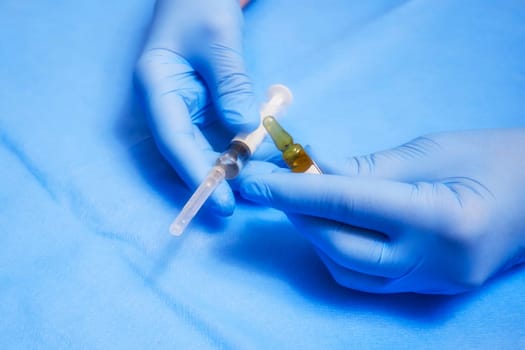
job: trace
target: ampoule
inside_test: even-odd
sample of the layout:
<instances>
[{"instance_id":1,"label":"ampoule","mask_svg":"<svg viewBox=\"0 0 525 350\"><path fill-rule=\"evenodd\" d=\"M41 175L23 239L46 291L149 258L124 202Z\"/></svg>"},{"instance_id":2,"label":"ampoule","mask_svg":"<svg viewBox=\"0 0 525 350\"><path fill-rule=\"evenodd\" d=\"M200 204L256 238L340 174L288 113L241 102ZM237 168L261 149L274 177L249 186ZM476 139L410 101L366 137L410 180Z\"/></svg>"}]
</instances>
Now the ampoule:
<instances>
[{"instance_id":1,"label":"ampoule","mask_svg":"<svg viewBox=\"0 0 525 350\"><path fill-rule=\"evenodd\" d=\"M300 144L294 142L294 141L290 134L284 130L274 117L270 116L266 116L263 120L263 125L272 139L277 148L282 152L282 157L292 172L299 172L316 174L320 174L322 173L318 166L311 158Z\"/></svg>"}]
</instances>

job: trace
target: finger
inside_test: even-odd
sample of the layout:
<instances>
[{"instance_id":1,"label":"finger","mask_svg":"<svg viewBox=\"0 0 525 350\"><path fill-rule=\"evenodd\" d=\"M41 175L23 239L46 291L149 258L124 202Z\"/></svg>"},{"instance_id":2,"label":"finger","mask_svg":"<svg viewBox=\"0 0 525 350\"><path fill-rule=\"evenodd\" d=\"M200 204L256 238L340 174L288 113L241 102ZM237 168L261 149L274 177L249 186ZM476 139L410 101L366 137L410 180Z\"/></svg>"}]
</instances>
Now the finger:
<instances>
[{"instance_id":1,"label":"finger","mask_svg":"<svg viewBox=\"0 0 525 350\"><path fill-rule=\"evenodd\" d=\"M391 279L383 277L373 276L350 270L339 265L331 259L328 255L317 249L317 253L325 265L336 282L345 287L366 292L377 293L389 293L389 286Z\"/></svg>"},{"instance_id":2,"label":"finger","mask_svg":"<svg viewBox=\"0 0 525 350\"><path fill-rule=\"evenodd\" d=\"M437 139L431 135L424 137L420 137L395 148L362 156L349 157L332 160L322 156L313 152L313 156L325 173L336 174L350 176L362 176L383 179L387 179L405 182L431 181L439 178L445 167L443 166L442 147Z\"/></svg>"},{"instance_id":3,"label":"finger","mask_svg":"<svg viewBox=\"0 0 525 350\"><path fill-rule=\"evenodd\" d=\"M190 189L194 190L203 181L210 169L216 156L199 129L192 124L186 104L177 93L173 92L151 99L150 104L151 116L150 120L151 128L160 151ZM228 185L224 181L214 192L211 197L210 207L220 215L232 215L235 203L233 195Z\"/></svg>"},{"instance_id":4,"label":"finger","mask_svg":"<svg viewBox=\"0 0 525 350\"><path fill-rule=\"evenodd\" d=\"M220 116L228 127L234 132L247 131L252 131L259 125L260 119L254 100L254 96L251 82L245 70L242 60L241 54L225 47L215 47L212 54L213 56L206 71L203 76L210 90L213 99L217 107Z\"/></svg>"},{"instance_id":5,"label":"finger","mask_svg":"<svg viewBox=\"0 0 525 350\"><path fill-rule=\"evenodd\" d=\"M237 177L229 181L229 182L233 189L238 190L245 179L246 178L255 174L270 174L276 172L289 172L288 168L282 168L271 162L253 160L248 162L246 166L242 170Z\"/></svg>"},{"instance_id":6,"label":"finger","mask_svg":"<svg viewBox=\"0 0 525 350\"><path fill-rule=\"evenodd\" d=\"M290 213L301 214L325 218L394 236L403 230L412 227L435 229L446 223L443 218L457 218L461 204L456 194L444 184L423 183L411 184L387 180L358 177L348 177L333 175L315 175L291 173L275 173L248 177L241 185L240 193L244 198Z\"/></svg>"},{"instance_id":7,"label":"finger","mask_svg":"<svg viewBox=\"0 0 525 350\"><path fill-rule=\"evenodd\" d=\"M170 48L163 50L190 62L186 65L193 67L205 81L219 115L231 131L236 132L253 130L260 124L260 118L254 100L254 96L251 82L246 72L242 51L242 25L243 19L240 7L236 2L216 2L210 3L209 12L219 14L198 22L189 21L187 14L195 14L202 10L197 3L188 2L184 3L183 12L179 7L181 3L173 1L163 1L157 6L153 23L146 47L145 53L151 50L160 52L164 48ZM158 64L153 69L161 70L166 65ZM178 28L185 26L186 30L181 32ZM155 76L167 76L158 74ZM190 79L195 80L194 76Z\"/></svg>"},{"instance_id":8,"label":"finger","mask_svg":"<svg viewBox=\"0 0 525 350\"><path fill-rule=\"evenodd\" d=\"M409 269L409 258L398 259L394 243L381 233L371 231L329 220L301 215L289 215L290 219L301 233L316 247L333 260L336 264L348 269L364 274L390 278L396 278L405 274Z\"/></svg>"},{"instance_id":9,"label":"finger","mask_svg":"<svg viewBox=\"0 0 525 350\"><path fill-rule=\"evenodd\" d=\"M251 159L261 161L265 161L274 163L282 167L287 167L282 156L282 153L278 151L274 143L266 138L265 138L261 144L257 148L255 152L251 157Z\"/></svg>"},{"instance_id":10,"label":"finger","mask_svg":"<svg viewBox=\"0 0 525 350\"><path fill-rule=\"evenodd\" d=\"M211 29L211 43L198 53L192 61L205 81L220 116L228 127L234 132L247 131L253 131L260 123L260 118L254 98L252 83L246 71L242 50L242 40L241 36L242 18L242 12L238 8L231 11L231 18L220 20Z\"/></svg>"},{"instance_id":11,"label":"finger","mask_svg":"<svg viewBox=\"0 0 525 350\"><path fill-rule=\"evenodd\" d=\"M146 100L149 110L149 120L154 137L160 151L189 188L193 190L202 182L214 162L216 155L205 138L200 131L194 124L203 118L203 112L208 101L204 87L195 76L195 73L186 60L170 51L159 49L151 49L144 52L137 66L137 76L144 90ZM225 183L218 186L212 195L207 205L220 215L229 215L233 212L234 204L234 198L228 185Z\"/></svg>"},{"instance_id":12,"label":"finger","mask_svg":"<svg viewBox=\"0 0 525 350\"><path fill-rule=\"evenodd\" d=\"M203 82L187 60L174 52L166 49L158 48L145 50L138 62L137 67L137 76L147 100L151 104L165 95L173 94L177 95L185 102L189 117L187 121L201 125L204 121L204 117L210 103L209 97ZM181 124L182 128L188 129L188 124ZM173 118L179 118L176 114Z\"/></svg>"}]
</instances>

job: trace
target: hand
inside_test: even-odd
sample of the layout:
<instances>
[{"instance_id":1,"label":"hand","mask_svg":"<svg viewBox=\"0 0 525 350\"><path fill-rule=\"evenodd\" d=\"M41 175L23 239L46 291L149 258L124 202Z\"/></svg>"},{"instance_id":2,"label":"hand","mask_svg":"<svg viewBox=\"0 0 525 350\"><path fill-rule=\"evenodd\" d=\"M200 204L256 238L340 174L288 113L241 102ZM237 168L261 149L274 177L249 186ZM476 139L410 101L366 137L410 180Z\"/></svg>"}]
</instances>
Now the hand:
<instances>
[{"instance_id":1,"label":"hand","mask_svg":"<svg viewBox=\"0 0 525 350\"><path fill-rule=\"evenodd\" d=\"M321 169L337 175L317 175L282 173L252 175L242 179L241 193L245 198L285 211L301 233L310 240L335 279L344 286L365 291L382 293L407 292L450 294L466 291L479 286L496 273L525 261L525 129L507 129L438 134L420 138L394 149L362 157L351 158L346 165L341 163L333 167L321 164Z\"/></svg>"},{"instance_id":2,"label":"hand","mask_svg":"<svg viewBox=\"0 0 525 350\"><path fill-rule=\"evenodd\" d=\"M255 130L259 123L259 116L253 101L252 85L245 71L242 53L242 15L238 1L232 0L160 0L157 5L149 37L137 65L137 76L142 86L149 110L152 133L161 152L190 189L195 189L208 173L218 155L198 127L212 122L216 115L232 133ZM222 183L211 197L211 205L219 215L231 215L235 204L234 197L227 183ZM210 113L210 104L215 107L216 113Z\"/></svg>"}]
</instances>

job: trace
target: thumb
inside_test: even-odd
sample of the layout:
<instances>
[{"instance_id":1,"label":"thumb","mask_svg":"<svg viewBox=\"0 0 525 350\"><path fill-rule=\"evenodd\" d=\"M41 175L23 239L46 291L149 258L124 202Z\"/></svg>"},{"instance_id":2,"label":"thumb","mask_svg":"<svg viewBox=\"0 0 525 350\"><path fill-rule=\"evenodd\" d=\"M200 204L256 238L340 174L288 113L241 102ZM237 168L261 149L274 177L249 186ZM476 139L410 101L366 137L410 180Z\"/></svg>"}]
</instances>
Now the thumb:
<instances>
[{"instance_id":1,"label":"thumb","mask_svg":"<svg viewBox=\"0 0 525 350\"><path fill-rule=\"evenodd\" d=\"M275 173L248 177L242 184L240 190L241 195L250 200L293 214L300 214L324 218L355 226L388 234L398 232L403 228L425 225L435 226L442 217L457 217L451 214L459 208L457 194L444 184L430 183L410 184L396 181L358 177L350 177L331 175L316 175L289 173Z\"/></svg>"}]
</instances>

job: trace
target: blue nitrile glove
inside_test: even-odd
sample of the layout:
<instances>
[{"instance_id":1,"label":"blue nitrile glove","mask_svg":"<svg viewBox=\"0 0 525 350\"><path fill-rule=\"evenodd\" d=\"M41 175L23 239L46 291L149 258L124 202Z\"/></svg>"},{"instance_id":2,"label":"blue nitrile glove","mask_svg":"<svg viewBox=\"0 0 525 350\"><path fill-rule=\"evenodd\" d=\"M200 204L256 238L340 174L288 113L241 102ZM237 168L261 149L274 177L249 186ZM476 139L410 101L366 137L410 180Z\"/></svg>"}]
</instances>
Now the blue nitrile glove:
<instances>
[{"instance_id":1,"label":"blue nitrile glove","mask_svg":"<svg viewBox=\"0 0 525 350\"><path fill-rule=\"evenodd\" d=\"M150 114L150 125L157 144L162 153L190 189L194 190L206 176L218 157L198 127L210 123L215 114L234 133L253 130L259 125L259 116L254 104L251 83L246 73L242 53L242 14L238 0L160 0L157 5L149 37L137 66L137 76L143 87ZM218 214L228 215L233 212L235 201L229 185L225 182L216 189L211 198L212 206ZM208 113L212 103L218 113Z\"/></svg>"},{"instance_id":2,"label":"blue nitrile glove","mask_svg":"<svg viewBox=\"0 0 525 350\"><path fill-rule=\"evenodd\" d=\"M244 177L241 182L241 193L245 198L285 211L301 233L310 240L335 279L342 285L363 291L384 293L409 292L453 294L469 290L480 285L496 273L525 261L525 129L506 129L437 134L420 138L399 147L367 156L351 158L346 164L338 164L334 167L320 163L323 170L336 175L316 175L283 173L257 174Z\"/></svg>"}]
</instances>

